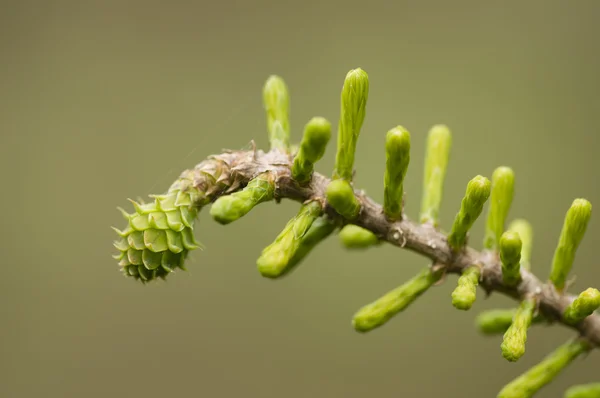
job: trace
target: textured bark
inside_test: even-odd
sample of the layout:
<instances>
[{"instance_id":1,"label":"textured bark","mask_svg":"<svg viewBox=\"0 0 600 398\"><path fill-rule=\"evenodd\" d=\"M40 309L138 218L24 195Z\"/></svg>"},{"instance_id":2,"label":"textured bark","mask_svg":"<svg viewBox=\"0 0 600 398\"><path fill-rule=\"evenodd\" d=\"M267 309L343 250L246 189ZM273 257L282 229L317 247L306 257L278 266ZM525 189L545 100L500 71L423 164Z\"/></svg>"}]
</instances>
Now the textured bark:
<instances>
[{"instance_id":1,"label":"textured bark","mask_svg":"<svg viewBox=\"0 0 600 398\"><path fill-rule=\"evenodd\" d=\"M478 251L469 247L459 252L454 252L449 246L445 235L429 225L416 223L405 216L399 221L389 221L384 214L382 206L366 196L363 192L356 190L355 194L361 204L361 211L358 218L351 223L368 229L381 239L399 247L413 251L429 258L438 267L443 267L446 273L460 274L466 268L476 264L481 265L481 280L479 285L489 294L495 290L518 300L531 296L538 302L539 310L550 322L557 322L577 330L583 338L596 347L600 347L600 315L595 313L575 325L567 323L562 316L565 309L576 297L557 292L552 284L543 282L530 272L521 268L521 280L515 287L506 286L503 281L500 260L497 254L487 251ZM291 177L292 156L276 150L266 152L251 150L248 151L234 151L212 156L191 170L186 170L184 174L200 184L206 184L205 170L213 166L220 170L220 185L211 190L209 200L213 201L221 195L240 189L259 174L268 171L272 173L276 181L275 200L285 198L302 202L312 198L322 202L326 213L341 224L347 223L326 203L325 191L330 179L318 173L314 173L310 182L302 187Z\"/></svg>"}]
</instances>

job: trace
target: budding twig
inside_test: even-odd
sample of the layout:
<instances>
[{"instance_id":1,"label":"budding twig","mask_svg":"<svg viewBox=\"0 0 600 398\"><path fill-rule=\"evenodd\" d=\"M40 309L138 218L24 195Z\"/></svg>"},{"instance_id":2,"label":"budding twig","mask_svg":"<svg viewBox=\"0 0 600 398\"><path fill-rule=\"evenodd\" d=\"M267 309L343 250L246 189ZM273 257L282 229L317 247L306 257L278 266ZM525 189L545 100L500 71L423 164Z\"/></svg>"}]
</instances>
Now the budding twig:
<instances>
[{"instance_id":1,"label":"budding twig","mask_svg":"<svg viewBox=\"0 0 600 398\"><path fill-rule=\"evenodd\" d=\"M458 284L452 294L452 303L455 308L462 310L467 310L471 308L476 298L476 292L480 276L480 270L478 266L473 266L464 270L458 280Z\"/></svg>"},{"instance_id":2,"label":"budding twig","mask_svg":"<svg viewBox=\"0 0 600 398\"><path fill-rule=\"evenodd\" d=\"M214 202L210 210L210 214L215 220L221 224L228 224L244 216L259 204L273 199L274 189L274 179L273 175L267 172L262 174L251 180L245 188L230 195L222 196Z\"/></svg>"},{"instance_id":3,"label":"budding twig","mask_svg":"<svg viewBox=\"0 0 600 398\"><path fill-rule=\"evenodd\" d=\"M395 315L405 309L422 294L440 279L442 273L434 271L430 268L426 268L413 278L397 288L389 292L379 299L372 303L360 309L353 318L353 325L356 330L362 332L366 332L381 326L388 321Z\"/></svg>"},{"instance_id":4,"label":"budding twig","mask_svg":"<svg viewBox=\"0 0 600 398\"><path fill-rule=\"evenodd\" d=\"M289 270L289 266L291 261L295 256L302 243L302 240L315 220L319 217L322 211L321 205L317 200L303 205L298 214L288 222L286 226L272 244L265 248L257 261L258 270L264 277L275 278L281 276Z\"/></svg>"},{"instance_id":5,"label":"budding twig","mask_svg":"<svg viewBox=\"0 0 600 398\"><path fill-rule=\"evenodd\" d=\"M356 146L365 116L369 90L369 79L367 73L363 70L358 68L348 72L345 79L341 95L341 105L338 131L337 152L335 162L335 169L333 175L334 179L341 178L350 181L352 180Z\"/></svg>"},{"instance_id":6,"label":"budding twig","mask_svg":"<svg viewBox=\"0 0 600 398\"><path fill-rule=\"evenodd\" d=\"M514 172L509 167L499 167L494 172L492 176L492 186L490 204L488 212L484 242L484 247L489 250L497 250L500 238L504 230L506 218L510 209L512 203L514 192Z\"/></svg>"},{"instance_id":7,"label":"budding twig","mask_svg":"<svg viewBox=\"0 0 600 398\"><path fill-rule=\"evenodd\" d=\"M590 383L592 384L581 385L570 387L565 393L565 398L600 398L600 383Z\"/></svg>"},{"instance_id":8,"label":"budding twig","mask_svg":"<svg viewBox=\"0 0 600 398\"><path fill-rule=\"evenodd\" d=\"M341 243L347 248L352 249L363 249L376 245L381 242L378 237L370 231L361 227L352 224L348 224L341 229L339 235Z\"/></svg>"},{"instance_id":9,"label":"budding twig","mask_svg":"<svg viewBox=\"0 0 600 398\"><path fill-rule=\"evenodd\" d=\"M530 266L532 247L532 241L533 235L532 228L529 222L523 219L516 219L510 223L508 230L517 233L522 243L521 252L521 257L520 264L522 268L526 270L530 270Z\"/></svg>"},{"instance_id":10,"label":"budding twig","mask_svg":"<svg viewBox=\"0 0 600 398\"><path fill-rule=\"evenodd\" d=\"M566 321L572 323L576 323L581 321L590 315L595 311L600 308L600 290L593 288L589 288L581 293L566 309L563 316Z\"/></svg>"},{"instance_id":11,"label":"budding twig","mask_svg":"<svg viewBox=\"0 0 600 398\"><path fill-rule=\"evenodd\" d=\"M525 346L527 339L527 331L531 324L533 319L533 315L536 308L536 301L530 297L522 301L514 316L511 325L505 333L501 347L503 357L509 361L514 362L521 358L525 352Z\"/></svg>"},{"instance_id":12,"label":"budding twig","mask_svg":"<svg viewBox=\"0 0 600 398\"><path fill-rule=\"evenodd\" d=\"M396 220L402 217L403 198L404 194L403 186L404 180L410 160L410 134L403 126L398 126L388 132L386 138L386 166L384 178L384 211L387 217L392 220Z\"/></svg>"},{"instance_id":13,"label":"budding twig","mask_svg":"<svg viewBox=\"0 0 600 398\"><path fill-rule=\"evenodd\" d=\"M348 220L353 220L357 218L360 211L360 203L355 196L351 184L345 180L332 180L327 187L326 194L327 200L332 207L341 215Z\"/></svg>"},{"instance_id":14,"label":"budding twig","mask_svg":"<svg viewBox=\"0 0 600 398\"><path fill-rule=\"evenodd\" d=\"M331 125L327 120L321 117L314 117L306 124L302 140L298 151L295 157L292 169L292 175L299 183L304 184L310 180L313 172L315 163L321 159L325 152L326 147L331 135Z\"/></svg>"},{"instance_id":15,"label":"budding twig","mask_svg":"<svg viewBox=\"0 0 600 398\"><path fill-rule=\"evenodd\" d=\"M554 379L564 368L580 355L589 350L589 345L585 342L581 340L571 340L561 346L549 355L537 365L504 387L498 395L498 398L530 398L543 387Z\"/></svg>"},{"instance_id":16,"label":"budding twig","mask_svg":"<svg viewBox=\"0 0 600 398\"><path fill-rule=\"evenodd\" d=\"M428 135L423 186L423 190L420 219L421 223L427 223L437 227L439 219L439 210L441 202L444 182L451 145L451 133L448 127L444 125L435 125L430 130Z\"/></svg>"},{"instance_id":17,"label":"budding twig","mask_svg":"<svg viewBox=\"0 0 600 398\"><path fill-rule=\"evenodd\" d=\"M263 101L267 119L267 125L271 147L284 151L288 151L290 137L289 114L289 94L288 89L284 81L281 77L273 75L267 79L263 89Z\"/></svg>"},{"instance_id":18,"label":"budding twig","mask_svg":"<svg viewBox=\"0 0 600 398\"><path fill-rule=\"evenodd\" d=\"M461 203L461 207L455 218L451 231L448 237L448 242L453 249L457 250L461 248L465 245L468 232L481 213L484 205L490 195L491 185L490 181L486 178L478 175L468 183L465 195Z\"/></svg>"},{"instance_id":19,"label":"budding twig","mask_svg":"<svg viewBox=\"0 0 600 398\"><path fill-rule=\"evenodd\" d=\"M499 243L500 255L502 266L503 281L509 286L515 286L521 279L520 266L522 242L517 232L507 231L502 236Z\"/></svg>"},{"instance_id":20,"label":"budding twig","mask_svg":"<svg viewBox=\"0 0 600 398\"><path fill-rule=\"evenodd\" d=\"M511 325L517 311L516 307L511 309L494 309L481 312L476 319L476 326L481 333L487 335L503 334L508 330ZM545 321L544 317L539 314L532 319L532 324L537 324Z\"/></svg>"},{"instance_id":21,"label":"budding twig","mask_svg":"<svg viewBox=\"0 0 600 398\"><path fill-rule=\"evenodd\" d=\"M586 199L575 199L572 204L566 215L558 244L553 259L552 268L550 276L550 280L559 291L564 288L568 274L571 270L577 249L586 231L591 214L592 206Z\"/></svg>"}]
</instances>

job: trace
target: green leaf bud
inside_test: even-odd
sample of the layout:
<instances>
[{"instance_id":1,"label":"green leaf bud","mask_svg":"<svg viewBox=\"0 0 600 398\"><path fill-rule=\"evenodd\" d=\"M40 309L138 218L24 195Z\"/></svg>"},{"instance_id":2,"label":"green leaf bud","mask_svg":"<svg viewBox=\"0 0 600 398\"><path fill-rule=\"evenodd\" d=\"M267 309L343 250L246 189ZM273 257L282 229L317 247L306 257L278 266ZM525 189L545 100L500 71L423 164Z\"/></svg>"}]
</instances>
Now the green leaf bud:
<instances>
[{"instance_id":1,"label":"green leaf bud","mask_svg":"<svg viewBox=\"0 0 600 398\"><path fill-rule=\"evenodd\" d=\"M237 220L245 215L249 212L256 206L261 203L272 200L274 195L274 180L271 174L267 172L262 174L251 180L245 188L232 194L221 197L214 202L210 210L210 214L214 220L221 224L225 225Z\"/></svg>"},{"instance_id":2,"label":"green leaf bud","mask_svg":"<svg viewBox=\"0 0 600 398\"><path fill-rule=\"evenodd\" d=\"M532 248L532 243L533 233L532 228L529 222L523 219L516 219L510 223L508 230L518 233L519 236L522 242L521 257L520 264L523 269L530 270L530 264Z\"/></svg>"},{"instance_id":3,"label":"green leaf bud","mask_svg":"<svg viewBox=\"0 0 600 398\"><path fill-rule=\"evenodd\" d=\"M479 282L480 274L480 270L478 266L472 266L465 269L460 277L459 277L457 286L452 293L452 305L459 310L469 310L475 301L476 297L476 290Z\"/></svg>"},{"instance_id":4,"label":"green leaf bud","mask_svg":"<svg viewBox=\"0 0 600 398\"><path fill-rule=\"evenodd\" d=\"M287 274L294 267L300 263L312 250L315 247L329 236L337 227L334 223L324 217L318 217L313 223L306 234L302 238L299 246L289 263L287 269Z\"/></svg>"},{"instance_id":5,"label":"green leaf bud","mask_svg":"<svg viewBox=\"0 0 600 398\"><path fill-rule=\"evenodd\" d=\"M337 151L335 163L334 180L339 178L352 181L355 154L357 141L360 133L365 116L369 90L369 79L367 73L361 69L357 68L352 70L347 73L342 90L341 97L341 105L338 132Z\"/></svg>"},{"instance_id":6,"label":"green leaf bud","mask_svg":"<svg viewBox=\"0 0 600 398\"><path fill-rule=\"evenodd\" d=\"M536 302L532 299L524 299L521 303L514 316L511 325L505 333L503 339L501 346L503 357L509 361L514 362L521 358L525 352L525 346L527 339L527 331L532 322L534 312L536 308Z\"/></svg>"},{"instance_id":7,"label":"green leaf bud","mask_svg":"<svg viewBox=\"0 0 600 398\"><path fill-rule=\"evenodd\" d=\"M325 118L319 117L313 117L306 125L300 147L294 159L292 170L292 175L295 180L302 184L307 183L311 178L314 168L315 163L320 160L323 156L331 136L331 124Z\"/></svg>"},{"instance_id":8,"label":"green leaf bud","mask_svg":"<svg viewBox=\"0 0 600 398\"><path fill-rule=\"evenodd\" d=\"M271 147L279 149L283 151L287 151L289 144L290 135L289 116L290 99L288 89L283 79L278 76L272 75L267 80L263 88L263 102L267 118L267 125Z\"/></svg>"},{"instance_id":9,"label":"green leaf bud","mask_svg":"<svg viewBox=\"0 0 600 398\"><path fill-rule=\"evenodd\" d=\"M403 126L397 126L387 132L386 139L386 168L384 178L384 212L389 219L394 220L399 220L402 216L404 191L403 186L404 180L410 160L410 134Z\"/></svg>"},{"instance_id":10,"label":"green leaf bud","mask_svg":"<svg viewBox=\"0 0 600 398\"><path fill-rule=\"evenodd\" d=\"M502 273L504 282L510 286L516 285L521 279L520 266L522 242L517 232L507 231L500 237L500 257L502 264Z\"/></svg>"},{"instance_id":11,"label":"green leaf bud","mask_svg":"<svg viewBox=\"0 0 600 398\"><path fill-rule=\"evenodd\" d=\"M397 288L389 292L379 299L372 303L360 309L355 315L353 321L353 325L356 330L360 332L366 332L381 326L391 319L392 317L406 308L440 279L442 273L434 272L428 267L413 278Z\"/></svg>"},{"instance_id":12,"label":"green leaf bud","mask_svg":"<svg viewBox=\"0 0 600 398\"><path fill-rule=\"evenodd\" d=\"M490 181L485 177L478 175L468 183L465 195L461 203L461 207L455 218L451 231L448 237L448 243L453 249L457 250L463 247L466 243L468 232L481 213L484 205L490 195L491 185Z\"/></svg>"},{"instance_id":13,"label":"green leaf bud","mask_svg":"<svg viewBox=\"0 0 600 398\"><path fill-rule=\"evenodd\" d=\"M345 180L334 180L326 187L326 195L329 205L345 218L352 221L358 217L361 207L359 202L355 196L351 184Z\"/></svg>"},{"instance_id":14,"label":"green leaf bud","mask_svg":"<svg viewBox=\"0 0 600 398\"><path fill-rule=\"evenodd\" d=\"M321 204L317 201L312 201L302 206L298 214L288 222L285 228L278 236L273 243L265 248L257 261L257 266L259 271L263 276L271 278L276 278L286 273L291 261L301 244L302 240L315 220L321 215L322 211Z\"/></svg>"},{"instance_id":15,"label":"green leaf bud","mask_svg":"<svg viewBox=\"0 0 600 398\"><path fill-rule=\"evenodd\" d=\"M492 178L492 182L490 204L488 211L485 236L484 241L484 247L489 250L497 250L500 237L504 231L506 219L511 206L514 194L514 173L512 169L503 166L495 169Z\"/></svg>"},{"instance_id":16,"label":"green leaf bud","mask_svg":"<svg viewBox=\"0 0 600 398\"><path fill-rule=\"evenodd\" d=\"M425 169L423 187L423 193L420 219L421 223L428 223L437 227L439 220L439 210L442 198L443 188L452 140L451 133L448 127L444 125L435 125L430 130L428 135L425 162Z\"/></svg>"},{"instance_id":17,"label":"green leaf bud","mask_svg":"<svg viewBox=\"0 0 600 398\"><path fill-rule=\"evenodd\" d=\"M589 349L589 345L580 340L571 340L559 347L545 358L538 364L505 386L498 395L497 398L530 398L542 388L556 378L561 371L575 359Z\"/></svg>"},{"instance_id":18,"label":"green leaf bud","mask_svg":"<svg viewBox=\"0 0 600 398\"><path fill-rule=\"evenodd\" d=\"M578 323L590 315L595 311L600 308L600 290L593 288L589 288L581 293L566 309L563 316L566 321L573 324Z\"/></svg>"},{"instance_id":19,"label":"green leaf bud","mask_svg":"<svg viewBox=\"0 0 600 398\"><path fill-rule=\"evenodd\" d=\"M504 334L512 324L512 321L518 309L494 309L490 310L484 311L477 316L476 321L476 326L481 333L487 335ZM540 314L539 314L532 319L532 324L536 324L544 322L545 318Z\"/></svg>"},{"instance_id":20,"label":"green leaf bud","mask_svg":"<svg viewBox=\"0 0 600 398\"><path fill-rule=\"evenodd\" d=\"M352 224L348 224L341 229L339 234L340 240L344 247L351 249L362 249L374 246L380 243L379 238L375 234L368 230L364 228Z\"/></svg>"},{"instance_id":21,"label":"green leaf bud","mask_svg":"<svg viewBox=\"0 0 600 398\"><path fill-rule=\"evenodd\" d=\"M491 335L501 333L505 333L512 323L512 320L516 312L516 309L496 309L485 311L479 314L475 320L476 326L480 332L487 335Z\"/></svg>"},{"instance_id":22,"label":"green leaf bud","mask_svg":"<svg viewBox=\"0 0 600 398\"><path fill-rule=\"evenodd\" d=\"M600 383L592 383L584 385L579 385L571 387L566 391L564 397L567 398L600 398Z\"/></svg>"},{"instance_id":23,"label":"green leaf bud","mask_svg":"<svg viewBox=\"0 0 600 398\"><path fill-rule=\"evenodd\" d=\"M588 223L591 217L592 206L589 201L582 199L575 199L572 204L566 215L558 244L554 254L551 272L550 276L550 280L559 291L563 291L567 277L572 267L577 249L586 231Z\"/></svg>"}]
</instances>

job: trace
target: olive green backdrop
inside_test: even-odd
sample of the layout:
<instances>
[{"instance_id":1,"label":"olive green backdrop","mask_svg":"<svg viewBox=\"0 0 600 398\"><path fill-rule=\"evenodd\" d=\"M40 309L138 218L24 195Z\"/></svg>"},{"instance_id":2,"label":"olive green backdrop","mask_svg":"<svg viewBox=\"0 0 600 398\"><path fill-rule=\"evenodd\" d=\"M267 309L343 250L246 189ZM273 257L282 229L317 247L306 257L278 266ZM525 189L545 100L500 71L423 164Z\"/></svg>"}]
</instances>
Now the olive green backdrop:
<instances>
[{"instance_id":1,"label":"olive green backdrop","mask_svg":"<svg viewBox=\"0 0 600 398\"><path fill-rule=\"evenodd\" d=\"M494 397L500 388L573 334L568 329L536 327L530 332L526 355L514 365L501 358L499 338L480 337L472 325L475 315L483 309L513 304L497 294L484 301L483 291L470 312L454 311L449 297L457 279L452 276L382 328L364 336L353 331L350 321L356 310L412 276L428 262L422 258L389 246L358 253L343 251L335 236L320 246L296 272L281 281L265 280L256 272L255 260L299 207L295 203L265 204L234 224L223 227L211 221L206 211L201 214L196 234L207 250L195 253L188 273L176 273L167 282L143 286L121 276L113 258L111 225L124 226L116 206L131 207L125 199L163 192L182 170L225 148L242 149L253 139L263 148L267 145L261 86L270 73L284 76L291 90L293 138L299 140L304 123L315 114L337 123L341 85L348 69L362 67L370 74L371 88L365 124L358 144L356 184L378 200L382 199L385 131L400 123L412 131L413 152L406 185L408 214L415 218L419 209L425 134L434 123L447 123L455 134L442 209L442 224L448 229L469 179L479 173L489 177L496 166L509 165L517 172L516 196L510 217L526 217L534 224L533 270L545 279L565 213L574 197L584 197L599 207L600 50L599 1L464 2L417 1L85 1L3 1L0 16L0 166L2 170L2 277L0 281L0 397ZM600 217L593 217L575 263L576 291L600 284L600 267L593 254L600 235ZM540 397L559 397L573 383L600 381L600 356L596 352L567 369ZM334 141L318 169L327 174L333 169ZM472 245L481 247L482 221L473 230Z\"/></svg>"}]
</instances>

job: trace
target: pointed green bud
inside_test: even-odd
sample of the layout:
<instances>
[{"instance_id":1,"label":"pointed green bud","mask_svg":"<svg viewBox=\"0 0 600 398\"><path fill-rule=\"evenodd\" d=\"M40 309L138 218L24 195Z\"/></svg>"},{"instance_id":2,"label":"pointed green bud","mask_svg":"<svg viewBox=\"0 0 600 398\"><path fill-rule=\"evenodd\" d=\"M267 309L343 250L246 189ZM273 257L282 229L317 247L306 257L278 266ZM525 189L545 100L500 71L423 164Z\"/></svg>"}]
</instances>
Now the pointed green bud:
<instances>
[{"instance_id":1,"label":"pointed green bud","mask_svg":"<svg viewBox=\"0 0 600 398\"><path fill-rule=\"evenodd\" d=\"M359 202L356 198L351 184L345 180L334 180L327 185L326 195L329 205L345 218L352 221L358 217L361 207Z\"/></svg>"},{"instance_id":2,"label":"pointed green bud","mask_svg":"<svg viewBox=\"0 0 600 398\"><path fill-rule=\"evenodd\" d=\"M489 250L497 250L500 237L504 231L506 219L511 206L514 194L514 173L512 169L503 166L496 168L492 176L492 183L490 203L487 216L486 231L484 241L484 247Z\"/></svg>"},{"instance_id":3,"label":"pointed green bud","mask_svg":"<svg viewBox=\"0 0 600 398\"><path fill-rule=\"evenodd\" d=\"M289 120L289 106L290 101L288 89L284 81L281 77L273 75L268 78L263 88L263 102L267 118L267 125L271 147L279 149L283 151L287 151L289 144L290 133Z\"/></svg>"},{"instance_id":4,"label":"pointed green bud","mask_svg":"<svg viewBox=\"0 0 600 398\"><path fill-rule=\"evenodd\" d=\"M323 156L331 136L331 124L325 118L319 117L313 117L306 125L300 147L294 159L292 170L292 175L295 180L302 184L307 183L311 179L315 163L320 160Z\"/></svg>"},{"instance_id":5,"label":"pointed green bud","mask_svg":"<svg viewBox=\"0 0 600 398\"><path fill-rule=\"evenodd\" d=\"M590 383L592 384L580 385L574 386L569 388L565 393L565 398L600 398L600 383Z\"/></svg>"},{"instance_id":6,"label":"pointed green bud","mask_svg":"<svg viewBox=\"0 0 600 398\"><path fill-rule=\"evenodd\" d=\"M289 221L285 227L272 244L266 247L257 261L257 266L260 273L265 277L276 278L286 273L291 260L300 246L302 239L308 231L312 224L322 213L322 208L319 202L315 201L303 205L297 215Z\"/></svg>"},{"instance_id":7,"label":"pointed green bud","mask_svg":"<svg viewBox=\"0 0 600 398\"><path fill-rule=\"evenodd\" d=\"M334 180L339 178L352 181L355 154L357 141L360 133L365 116L369 90L369 79L366 72L359 68L348 72L345 79L341 95L341 103L340 116L338 130L337 152L335 161Z\"/></svg>"},{"instance_id":8,"label":"pointed green bud","mask_svg":"<svg viewBox=\"0 0 600 398\"><path fill-rule=\"evenodd\" d=\"M437 226L439 221L439 210L441 202L444 182L451 145L451 133L448 127L444 125L435 125L430 130L428 135L425 162L425 169L423 185L423 193L420 219L421 223L428 223Z\"/></svg>"},{"instance_id":9,"label":"pointed green bud","mask_svg":"<svg viewBox=\"0 0 600 398\"><path fill-rule=\"evenodd\" d=\"M458 285L452 293L452 305L459 310L469 310L475 301L476 297L476 290L479 282L480 274L480 269L476 266L471 266L464 270L458 281Z\"/></svg>"},{"instance_id":10,"label":"pointed green bud","mask_svg":"<svg viewBox=\"0 0 600 398\"><path fill-rule=\"evenodd\" d=\"M244 216L256 206L261 203L272 200L274 195L274 181L273 176L269 173L264 173L249 182L247 186L242 190L226 196L222 196L214 202L210 210L210 215L218 222L223 225L228 224Z\"/></svg>"},{"instance_id":11,"label":"pointed green bud","mask_svg":"<svg viewBox=\"0 0 600 398\"><path fill-rule=\"evenodd\" d=\"M413 278L397 288L389 292L379 299L372 303L360 309L355 315L353 321L353 325L356 330L360 332L366 332L381 326L391 319L392 317L406 308L440 279L442 273L432 271L429 267L419 273Z\"/></svg>"},{"instance_id":12,"label":"pointed green bud","mask_svg":"<svg viewBox=\"0 0 600 398\"><path fill-rule=\"evenodd\" d=\"M503 357L509 361L514 362L524 355L525 351L525 346L527 339L527 331L531 324L536 306L535 300L531 299L524 299L521 303L514 316L511 325L505 333L503 339L501 346Z\"/></svg>"},{"instance_id":13,"label":"pointed green bud","mask_svg":"<svg viewBox=\"0 0 600 398\"><path fill-rule=\"evenodd\" d=\"M336 225L329 220L323 217L319 217L314 221L306 234L302 238L299 246L289 263L287 269L288 274L291 270L291 269L300 263L312 250L315 247L324 240L336 229Z\"/></svg>"},{"instance_id":14,"label":"pointed green bud","mask_svg":"<svg viewBox=\"0 0 600 398\"><path fill-rule=\"evenodd\" d=\"M402 219L403 201L404 192L403 187L404 180L410 160L410 134L403 126L398 126L387 132L386 139L386 168L384 178L384 214L391 220L397 220Z\"/></svg>"},{"instance_id":15,"label":"pointed green bud","mask_svg":"<svg viewBox=\"0 0 600 398\"><path fill-rule=\"evenodd\" d=\"M530 398L542 388L556 378L561 371L575 359L580 355L586 352L590 348L588 344L580 340L571 340L559 347L545 358L538 364L520 376L504 387L496 398Z\"/></svg>"},{"instance_id":16,"label":"pointed green bud","mask_svg":"<svg viewBox=\"0 0 600 398\"><path fill-rule=\"evenodd\" d=\"M504 282L509 286L513 286L520 282L521 278L520 269L522 242L517 232L508 231L501 235L499 249L500 247L500 257L502 264L502 273Z\"/></svg>"},{"instance_id":17,"label":"pointed green bud","mask_svg":"<svg viewBox=\"0 0 600 398\"><path fill-rule=\"evenodd\" d=\"M581 293L566 309L563 316L566 321L573 324L578 323L590 315L595 311L600 308L600 290L593 288L589 288Z\"/></svg>"},{"instance_id":18,"label":"pointed green bud","mask_svg":"<svg viewBox=\"0 0 600 398\"><path fill-rule=\"evenodd\" d=\"M491 185L490 181L485 177L478 175L468 183L465 195L461 203L461 207L455 218L453 226L448 238L448 243L453 249L457 250L463 247L466 243L468 232L481 213L484 205L490 195Z\"/></svg>"},{"instance_id":19,"label":"pointed green bud","mask_svg":"<svg viewBox=\"0 0 600 398\"><path fill-rule=\"evenodd\" d=\"M504 334L512 324L512 321L518 309L494 309L492 310L484 311L477 316L476 321L476 326L481 333L487 335ZM540 314L539 314L532 319L532 324L538 324L545 321L544 317Z\"/></svg>"},{"instance_id":20,"label":"pointed green bud","mask_svg":"<svg viewBox=\"0 0 600 398\"><path fill-rule=\"evenodd\" d=\"M516 232L519 236L522 242L521 257L520 263L522 268L530 271L530 263L532 248L532 243L533 233L532 228L529 222L523 219L515 219L509 226L508 230L511 231Z\"/></svg>"},{"instance_id":21,"label":"pointed green bud","mask_svg":"<svg viewBox=\"0 0 600 398\"><path fill-rule=\"evenodd\" d=\"M374 246L380 243L380 241L376 235L370 231L364 228L352 224L348 224L341 229L339 235L341 243L348 249L362 249Z\"/></svg>"},{"instance_id":22,"label":"pointed green bud","mask_svg":"<svg viewBox=\"0 0 600 398\"><path fill-rule=\"evenodd\" d=\"M577 249L586 231L588 223L591 217L592 206L589 201L582 199L575 199L572 204L566 215L558 244L554 254L551 272L549 279L559 291L563 291L567 277L572 267Z\"/></svg>"}]
</instances>

